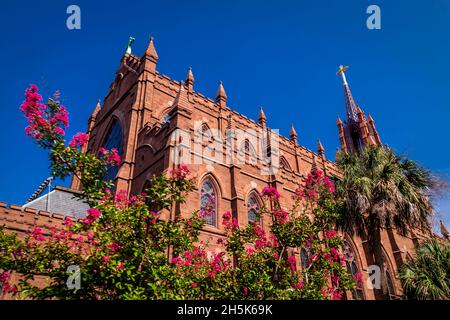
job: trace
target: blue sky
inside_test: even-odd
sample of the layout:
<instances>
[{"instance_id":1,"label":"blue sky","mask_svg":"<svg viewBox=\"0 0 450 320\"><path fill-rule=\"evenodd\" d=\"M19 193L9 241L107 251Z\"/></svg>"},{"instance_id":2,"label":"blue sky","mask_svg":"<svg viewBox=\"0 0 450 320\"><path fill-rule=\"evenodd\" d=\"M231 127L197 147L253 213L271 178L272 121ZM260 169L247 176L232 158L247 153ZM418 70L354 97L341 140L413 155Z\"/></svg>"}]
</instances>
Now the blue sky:
<instances>
[{"instance_id":1,"label":"blue sky","mask_svg":"<svg viewBox=\"0 0 450 320\"><path fill-rule=\"evenodd\" d=\"M295 123L300 143L314 150L319 137L331 159L339 142L335 123L337 115L346 116L341 79L335 73L340 64L350 65L347 78L357 103L374 117L383 142L400 152L418 161L435 172L448 175L450 171L450 141L449 137L450 101L450 2L445 0L423 1L274 1L132 1L18 1L3 3L0 15L3 44L0 53L2 64L0 117L2 121L0 140L2 147L0 189L0 201L21 204L49 174L47 154L36 146L24 133L25 121L18 109L26 86L35 82L47 97L58 88L71 114L68 135L85 130L87 119L97 100L105 97L130 35L136 38L132 53L141 56L152 34L159 55L158 70L174 79L184 79L189 65L193 68L196 90L214 98L219 80L223 81L231 108L256 119L259 105L263 104L269 125L287 136L291 121ZM67 30L66 25L66 7L76 3L81 9L81 30ZM366 29L366 7L376 3L381 9L381 30ZM438 203L439 211L448 213L446 220L449 224L450 196Z\"/></svg>"}]
</instances>

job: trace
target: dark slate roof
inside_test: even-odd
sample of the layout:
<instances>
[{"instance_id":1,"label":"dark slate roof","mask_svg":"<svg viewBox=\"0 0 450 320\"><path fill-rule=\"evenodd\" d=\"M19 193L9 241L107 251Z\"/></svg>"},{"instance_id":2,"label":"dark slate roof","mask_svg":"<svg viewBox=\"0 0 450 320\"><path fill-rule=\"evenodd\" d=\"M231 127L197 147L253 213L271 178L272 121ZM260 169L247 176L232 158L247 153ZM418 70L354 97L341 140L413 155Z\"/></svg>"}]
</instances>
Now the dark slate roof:
<instances>
[{"instance_id":1,"label":"dark slate roof","mask_svg":"<svg viewBox=\"0 0 450 320\"><path fill-rule=\"evenodd\" d=\"M22 207L27 207L52 213L56 213L77 218L86 216L86 213L89 208L88 204L78 197L79 193L77 191L62 187L57 186L49 193L47 193L34 200L23 205Z\"/></svg>"}]
</instances>

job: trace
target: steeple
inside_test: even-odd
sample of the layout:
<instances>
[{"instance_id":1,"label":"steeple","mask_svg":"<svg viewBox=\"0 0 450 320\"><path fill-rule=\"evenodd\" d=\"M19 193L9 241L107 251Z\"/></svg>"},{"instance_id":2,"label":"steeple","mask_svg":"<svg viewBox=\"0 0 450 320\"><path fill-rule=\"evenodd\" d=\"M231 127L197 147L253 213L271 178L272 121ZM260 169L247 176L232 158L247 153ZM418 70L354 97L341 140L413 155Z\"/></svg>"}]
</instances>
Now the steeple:
<instances>
[{"instance_id":1,"label":"steeple","mask_svg":"<svg viewBox=\"0 0 450 320\"><path fill-rule=\"evenodd\" d=\"M322 146L321 142L319 138L317 141L317 148L318 154L322 157L324 156L325 152L323 145Z\"/></svg>"},{"instance_id":2,"label":"steeple","mask_svg":"<svg viewBox=\"0 0 450 320\"><path fill-rule=\"evenodd\" d=\"M158 61L158 57L154 44L153 38L152 36L145 52L141 58L141 66L144 70L154 74L156 73L156 65Z\"/></svg>"},{"instance_id":3,"label":"steeple","mask_svg":"<svg viewBox=\"0 0 450 320\"><path fill-rule=\"evenodd\" d=\"M342 76L343 81L347 118L343 124L340 118L338 118L337 124L342 151L359 153L366 145L374 145L376 144L381 145L381 141L377 131L376 131L373 119L369 115L369 121L367 121L364 113L359 106L355 103L346 78L345 71L349 68L347 66L340 65L337 74Z\"/></svg>"},{"instance_id":4,"label":"steeple","mask_svg":"<svg viewBox=\"0 0 450 320\"><path fill-rule=\"evenodd\" d=\"M345 72L349 67L347 66L340 65L338 70L336 74L341 75L343 80L344 87L344 91L346 103L346 110L348 119L352 119L357 122L357 109L353 97L346 79Z\"/></svg>"},{"instance_id":5,"label":"steeple","mask_svg":"<svg viewBox=\"0 0 450 320\"><path fill-rule=\"evenodd\" d=\"M157 62L159 58L156 51L154 44L154 38L152 37L150 37L150 41L145 52L145 55L153 59L155 63Z\"/></svg>"},{"instance_id":6,"label":"steeple","mask_svg":"<svg viewBox=\"0 0 450 320\"><path fill-rule=\"evenodd\" d=\"M262 126L264 129L266 126L266 116L263 110L263 108L264 107L260 106L260 112L259 110L258 120L259 122Z\"/></svg>"},{"instance_id":7,"label":"steeple","mask_svg":"<svg viewBox=\"0 0 450 320\"><path fill-rule=\"evenodd\" d=\"M227 96L225 90L223 86L222 81L220 81L218 90L216 96L216 101L219 105L220 107L224 107L226 106Z\"/></svg>"},{"instance_id":8,"label":"steeple","mask_svg":"<svg viewBox=\"0 0 450 320\"><path fill-rule=\"evenodd\" d=\"M188 90L188 92L192 92L193 90L193 86L195 79L193 75L192 69L193 68L189 67L188 73L185 79L185 82L187 86Z\"/></svg>"},{"instance_id":9,"label":"steeple","mask_svg":"<svg viewBox=\"0 0 450 320\"><path fill-rule=\"evenodd\" d=\"M297 141L298 136L293 123L291 123L290 136L290 140L296 143L298 143L298 139Z\"/></svg>"}]
</instances>

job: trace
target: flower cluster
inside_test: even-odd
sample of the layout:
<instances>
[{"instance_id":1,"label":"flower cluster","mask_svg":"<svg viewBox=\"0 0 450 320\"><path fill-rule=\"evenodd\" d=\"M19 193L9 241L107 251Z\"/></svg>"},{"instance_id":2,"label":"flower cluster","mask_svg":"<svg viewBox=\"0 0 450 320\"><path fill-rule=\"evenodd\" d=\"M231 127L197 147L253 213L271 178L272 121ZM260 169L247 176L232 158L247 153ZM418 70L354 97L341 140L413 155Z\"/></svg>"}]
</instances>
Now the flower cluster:
<instances>
[{"instance_id":1,"label":"flower cluster","mask_svg":"<svg viewBox=\"0 0 450 320\"><path fill-rule=\"evenodd\" d=\"M51 100L46 104L42 103L42 96L38 93L38 89L36 85L32 84L25 92L25 99L20 108L29 123L25 130L28 135L44 145L47 146L55 140L61 138L65 133L65 128L69 126L68 113L64 106L60 106L58 102Z\"/></svg>"},{"instance_id":2,"label":"flower cluster","mask_svg":"<svg viewBox=\"0 0 450 320\"><path fill-rule=\"evenodd\" d=\"M118 155L118 150L115 148L110 149L112 150L108 150L102 147L100 148L99 149L99 154L105 158L106 159L106 163L110 165L116 166L120 165L121 161L121 158L119 154Z\"/></svg>"},{"instance_id":3,"label":"flower cluster","mask_svg":"<svg viewBox=\"0 0 450 320\"><path fill-rule=\"evenodd\" d=\"M18 290L16 285L11 285L8 281L10 278L10 273L6 271L2 271L4 272L0 273L0 284L2 285L2 289L1 292L5 294L8 293L16 293Z\"/></svg>"},{"instance_id":4,"label":"flower cluster","mask_svg":"<svg viewBox=\"0 0 450 320\"><path fill-rule=\"evenodd\" d=\"M43 231L40 227L36 227L32 232L32 233L31 237L38 241L44 241L45 239L45 237L43 235Z\"/></svg>"},{"instance_id":5,"label":"flower cluster","mask_svg":"<svg viewBox=\"0 0 450 320\"><path fill-rule=\"evenodd\" d=\"M87 144L88 140L88 134L80 132L73 136L73 139L69 142L69 146L75 148L80 147L82 148Z\"/></svg>"},{"instance_id":6,"label":"flower cluster","mask_svg":"<svg viewBox=\"0 0 450 320\"><path fill-rule=\"evenodd\" d=\"M261 193L262 198L263 197L266 197L270 199L271 200L278 200L280 197L280 195L277 189L273 187L264 187Z\"/></svg>"},{"instance_id":7,"label":"flower cluster","mask_svg":"<svg viewBox=\"0 0 450 320\"><path fill-rule=\"evenodd\" d=\"M84 218L82 219L82 223L89 225L93 223L95 221L101 216L101 212L98 209L94 208L89 208L87 211L88 215Z\"/></svg>"},{"instance_id":8,"label":"flower cluster","mask_svg":"<svg viewBox=\"0 0 450 320\"><path fill-rule=\"evenodd\" d=\"M179 168L177 170L173 171L172 172L172 177L179 180L184 179L190 174L190 171L187 165L183 164L181 164Z\"/></svg>"},{"instance_id":9,"label":"flower cluster","mask_svg":"<svg viewBox=\"0 0 450 320\"><path fill-rule=\"evenodd\" d=\"M238 228L239 228L239 226L237 218L232 216L230 212L225 212L222 217L223 219L222 225L227 229Z\"/></svg>"}]
</instances>

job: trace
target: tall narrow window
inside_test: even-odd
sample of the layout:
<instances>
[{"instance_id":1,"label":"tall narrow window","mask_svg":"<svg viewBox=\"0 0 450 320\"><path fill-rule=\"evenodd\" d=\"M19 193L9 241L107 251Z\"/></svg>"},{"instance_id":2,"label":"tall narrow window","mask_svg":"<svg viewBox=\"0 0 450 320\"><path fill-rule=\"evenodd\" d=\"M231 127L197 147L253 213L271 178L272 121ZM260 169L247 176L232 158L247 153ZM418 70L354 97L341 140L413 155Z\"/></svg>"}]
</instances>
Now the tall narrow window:
<instances>
[{"instance_id":1,"label":"tall narrow window","mask_svg":"<svg viewBox=\"0 0 450 320\"><path fill-rule=\"evenodd\" d=\"M255 195L253 194L251 194L248 199L247 204L248 222L251 223L255 223L259 221L260 221L259 216L259 203Z\"/></svg>"},{"instance_id":2,"label":"tall narrow window","mask_svg":"<svg viewBox=\"0 0 450 320\"><path fill-rule=\"evenodd\" d=\"M385 274L387 287L389 296L389 299L392 300L397 298L395 291L392 277L392 273L389 266L388 261L388 260L385 253L383 252L383 270Z\"/></svg>"},{"instance_id":3,"label":"tall narrow window","mask_svg":"<svg viewBox=\"0 0 450 320\"><path fill-rule=\"evenodd\" d=\"M216 193L213 183L209 179L204 181L201 188L200 207L200 212L203 216L207 225L216 226L216 211L217 206Z\"/></svg>"},{"instance_id":4,"label":"tall narrow window","mask_svg":"<svg viewBox=\"0 0 450 320\"><path fill-rule=\"evenodd\" d=\"M350 243L346 240L344 242L344 252L346 260L346 266L347 270L351 275L356 277L358 273L360 276L361 274L358 268L356 260L356 255ZM364 300L364 296L362 284L361 282L358 282L356 288L352 290L352 298L355 300Z\"/></svg>"},{"instance_id":5,"label":"tall narrow window","mask_svg":"<svg viewBox=\"0 0 450 320\"><path fill-rule=\"evenodd\" d=\"M301 265L303 269L306 269L308 267L309 263L309 255L306 249L305 248L301 248L300 253L301 261Z\"/></svg>"},{"instance_id":6,"label":"tall narrow window","mask_svg":"<svg viewBox=\"0 0 450 320\"><path fill-rule=\"evenodd\" d=\"M106 137L105 142L103 146L105 149L110 150L114 148L117 149L119 155L122 156L123 152L122 143L122 129L118 120L115 119L112 124ZM119 168L118 166L109 166L105 178L107 181L115 179L117 175Z\"/></svg>"}]
</instances>

